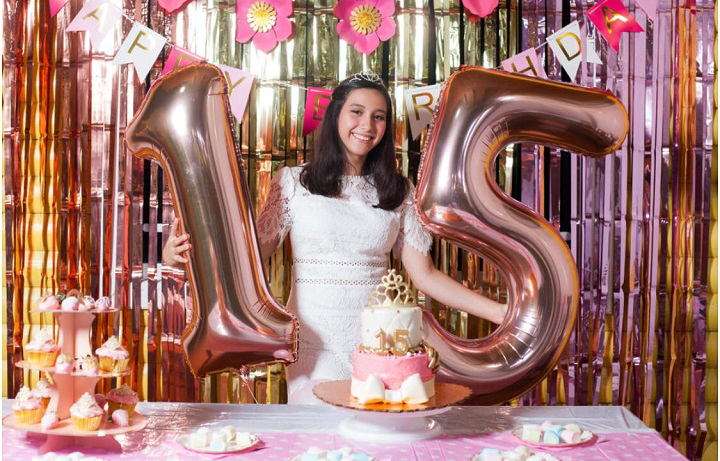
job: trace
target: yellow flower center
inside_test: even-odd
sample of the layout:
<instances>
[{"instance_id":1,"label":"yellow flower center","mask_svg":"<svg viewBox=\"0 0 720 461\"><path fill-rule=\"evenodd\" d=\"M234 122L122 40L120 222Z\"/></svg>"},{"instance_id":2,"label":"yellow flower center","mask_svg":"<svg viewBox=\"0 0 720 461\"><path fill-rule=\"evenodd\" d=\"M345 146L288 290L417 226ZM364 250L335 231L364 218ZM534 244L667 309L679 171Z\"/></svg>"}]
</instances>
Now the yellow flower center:
<instances>
[{"instance_id":1,"label":"yellow flower center","mask_svg":"<svg viewBox=\"0 0 720 461\"><path fill-rule=\"evenodd\" d=\"M354 8L350 15L350 23L354 31L363 35L367 35L376 31L379 27L381 23L381 16L379 11L376 7L366 4Z\"/></svg>"},{"instance_id":2,"label":"yellow flower center","mask_svg":"<svg viewBox=\"0 0 720 461\"><path fill-rule=\"evenodd\" d=\"M272 29L276 22L277 14L275 8L266 2L262 1L257 1L250 6L247 15L247 19L250 26L254 31L264 33Z\"/></svg>"}]
</instances>

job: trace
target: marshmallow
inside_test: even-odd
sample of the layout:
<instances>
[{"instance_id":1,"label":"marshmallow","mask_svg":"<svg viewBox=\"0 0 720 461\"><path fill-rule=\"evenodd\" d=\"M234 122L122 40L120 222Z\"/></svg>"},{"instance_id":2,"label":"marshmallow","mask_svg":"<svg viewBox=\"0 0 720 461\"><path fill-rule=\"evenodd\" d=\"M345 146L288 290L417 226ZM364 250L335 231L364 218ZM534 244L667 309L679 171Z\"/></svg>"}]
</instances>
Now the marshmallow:
<instances>
[{"instance_id":1,"label":"marshmallow","mask_svg":"<svg viewBox=\"0 0 720 461\"><path fill-rule=\"evenodd\" d=\"M526 442L535 443L539 443L541 439L541 434L539 426L534 424L526 424L522 426L521 439Z\"/></svg>"},{"instance_id":2,"label":"marshmallow","mask_svg":"<svg viewBox=\"0 0 720 461\"><path fill-rule=\"evenodd\" d=\"M560 443L560 436L555 432L551 430L548 430L543 433L543 443L555 445Z\"/></svg>"},{"instance_id":3,"label":"marshmallow","mask_svg":"<svg viewBox=\"0 0 720 461\"><path fill-rule=\"evenodd\" d=\"M120 427L127 427L129 424L129 415L127 411L123 409L117 409L112 413L111 418L114 424Z\"/></svg>"},{"instance_id":4,"label":"marshmallow","mask_svg":"<svg viewBox=\"0 0 720 461\"><path fill-rule=\"evenodd\" d=\"M580 434L579 432L575 432L568 429L565 429L561 434L561 438L563 442L563 443L570 444L574 444L580 442Z\"/></svg>"},{"instance_id":5,"label":"marshmallow","mask_svg":"<svg viewBox=\"0 0 720 461\"><path fill-rule=\"evenodd\" d=\"M573 423L569 423L564 426L565 429L570 431L575 432L579 434L583 431L582 430L577 424Z\"/></svg>"}]
</instances>

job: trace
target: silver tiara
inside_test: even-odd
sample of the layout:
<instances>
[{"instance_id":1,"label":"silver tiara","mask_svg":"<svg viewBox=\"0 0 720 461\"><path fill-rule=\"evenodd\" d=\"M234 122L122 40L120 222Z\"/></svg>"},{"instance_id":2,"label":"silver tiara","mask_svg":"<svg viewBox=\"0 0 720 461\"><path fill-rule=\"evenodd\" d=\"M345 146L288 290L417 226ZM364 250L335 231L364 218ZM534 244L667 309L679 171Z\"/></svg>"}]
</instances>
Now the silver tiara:
<instances>
[{"instance_id":1,"label":"silver tiara","mask_svg":"<svg viewBox=\"0 0 720 461\"><path fill-rule=\"evenodd\" d=\"M352 81L356 81L363 80L378 84L384 87L384 84L380 76L373 72L368 70L363 70L363 71L355 74L348 80Z\"/></svg>"}]
</instances>

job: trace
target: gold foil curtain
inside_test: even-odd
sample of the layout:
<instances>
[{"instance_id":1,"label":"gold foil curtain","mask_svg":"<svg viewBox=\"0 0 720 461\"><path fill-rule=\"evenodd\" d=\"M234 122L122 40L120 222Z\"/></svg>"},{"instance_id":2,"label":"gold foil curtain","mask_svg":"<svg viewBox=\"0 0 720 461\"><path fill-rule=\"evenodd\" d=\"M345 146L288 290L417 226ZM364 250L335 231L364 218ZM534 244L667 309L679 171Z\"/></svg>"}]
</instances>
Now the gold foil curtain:
<instances>
[{"instance_id":1,"label":"gold foil curtain","mask_svg":"<svg viewBox=\"0 0 720 461\"><path fill-rule=\"evenodd\" d=\"M512 405L625 405L689 457L717 458L717 149L714 40L716 36L715 5L707 0L688 2L660 0L657 20L651 22L632 0L627 4L645 32L623 35L619 54L608 48L600 36L588 29L605 64L582 66L576 83L612 91L626 104L631 122L629 138L616 154L602 159L587 159L539 146L511 145L497 159L497 180L503 190L545 216L566 239L578 263L582 297L575 332L560 364L544 382ZM21 357L22 347L42 325L53 325L52 316L29 313L42 293L78 288L95 296L110 295L123 312L99 318L93 340L96 345L115 333L133 353L133 374L127 379L144 399L164 401L285 402L284 367L254 370L246 377L223 375L195 380L185 365L180 338L192 303L183 274L160 266L160 251L173 217L172 201L160 167L129 156L122 143L122 131L165 62L167 46L147 80L140 82L130 66L115 67L109 63L133 23L125 19L97 51L83 34L64 31L84 2L73 0L54 18L50 18L46 0L5 0L3 65L5 309L4 314L4 396L13 396L22 383L33 383L39 376L12 367ZM259 210L274 174L284 166L300 164L312 155L314 135L300 136L306 86L330 87L354 72L371 68L385 79L395 101L398 165L410 178L416 175L424 137L410 139L402 97L404 89L442 82L462 64L494 68L512 54L541 45L550 34L583 15L594 3L572 0L508 0L484 20L470 21L459 2L444 0L400 0L397 4L397 35L367 58L337 38L331 0L295 1L295 36L268 55L235 42L235 1L193 0L179 14L168 16L152 0L114 0L128 15L211 62L250 70L258 77L238 131L247 179ZM504 299L503 283L494 269L476 256L437 240L432 253L438 266L459 281L492 297ZM492 325L425 299L443 325L460 336L477 337L489 333ZM268 272L274 294L285 301L289 293L291 247L287 243L273 256ZM537 49L551 79L563 80L563 71L546 47Z\"/></svg>"}]
</instances>

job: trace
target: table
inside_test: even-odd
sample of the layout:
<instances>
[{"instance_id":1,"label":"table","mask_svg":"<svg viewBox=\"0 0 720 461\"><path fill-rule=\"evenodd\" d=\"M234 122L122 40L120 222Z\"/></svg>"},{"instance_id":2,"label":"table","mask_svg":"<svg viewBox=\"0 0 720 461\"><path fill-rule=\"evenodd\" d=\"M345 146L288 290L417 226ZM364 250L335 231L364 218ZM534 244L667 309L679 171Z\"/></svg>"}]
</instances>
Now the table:
<instances>
[{"instance_id":1,"label":"table","mask_svg":"<svg viewBox=\"0 0 720 461\"><path fill-rule=\"evenodd\" d=\"M202 426L213 427L232 425L257 435L265 442L265 448L241 455L225 456L226 459L279 461L286 460L312 446L329 449L347 446L372 454L380 461L468 460L487 446L510 450L521 443L507 433L524 423L541 423L549 419L558 423L577 422L599 436L595 443L572 449L553 451L554 455L565 461L578 460L588 461L619 460L681 460L686 459L624 407L453 407L447 412L433 417L443 426L443 438L396 445L366 443L343 440L335 434L336 428L350 414L343 410L324 405L247 405L141 402L136 409L150 420L145 430L116 437L124 449L122 454L94 450L87 453L110 460L140 460L187 461L220 459L218 455L197 454L184 449L175 441L180 435L193 431ZM7 459L30 459L41 442L27 437L23 432L3 428L3 455ZM11 413L12 400L4 399L2 407L3 415Z\"/></svg>"}]
</instances>

